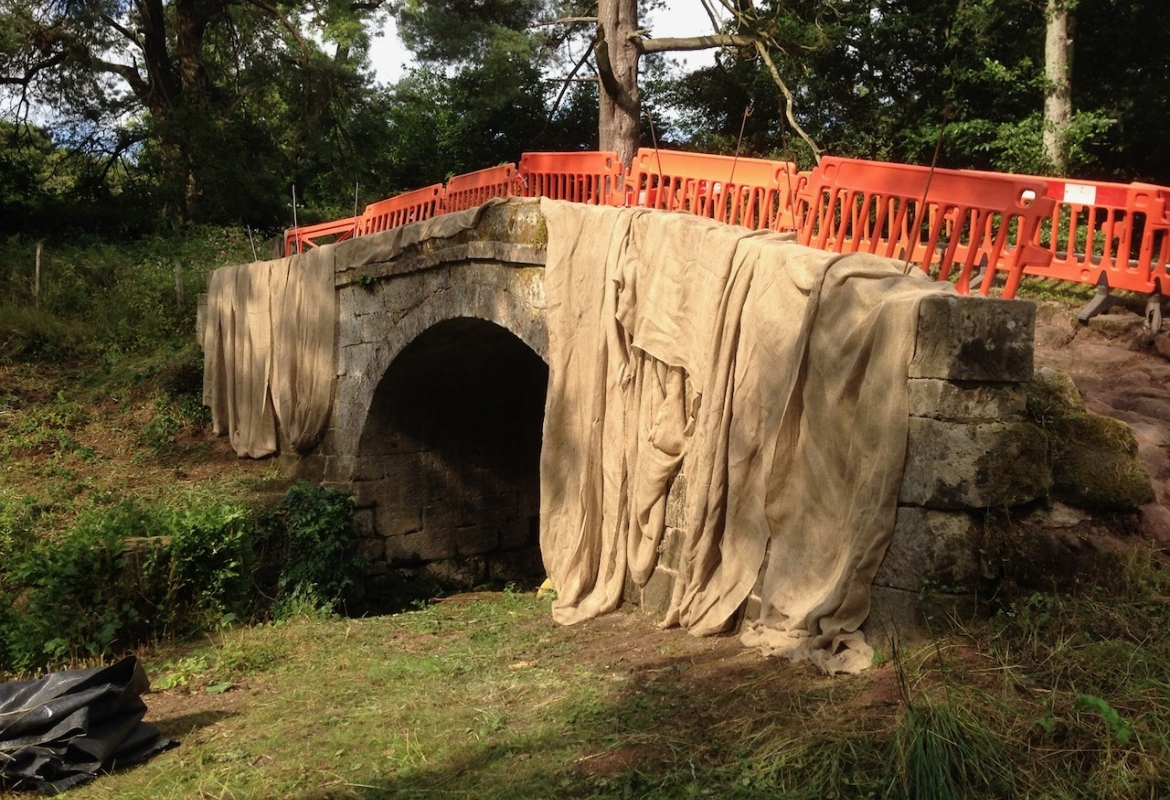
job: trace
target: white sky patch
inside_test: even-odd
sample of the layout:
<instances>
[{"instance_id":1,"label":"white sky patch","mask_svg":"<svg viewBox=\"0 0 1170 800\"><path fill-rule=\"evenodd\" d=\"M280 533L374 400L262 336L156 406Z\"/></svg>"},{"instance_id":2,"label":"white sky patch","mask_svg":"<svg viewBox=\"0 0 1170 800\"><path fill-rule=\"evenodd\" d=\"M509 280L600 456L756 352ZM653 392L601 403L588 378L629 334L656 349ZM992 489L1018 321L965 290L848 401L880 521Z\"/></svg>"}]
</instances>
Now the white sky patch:
<instances>
[{"instance_id":1,"label":"white sky patch","mask_svg":"<svg viewBox=\"0 0 1170 800\"><path fill-rule=\"evenodd\" d=\"M665 7L650 14L641 24L656 38L667 38L708 35L714 32L710 19L704 10L699 0L666 0ZM375 36L371 41L370 58L376 80L383 84L393 84L403 77L416 63L412 55L405 47L398 36L396 22L391 16L383 28L381 36ZM681 64L686 72L714 64L715 49L703 51L672 53L666 55Z\"/></svg>"}]
</instances>

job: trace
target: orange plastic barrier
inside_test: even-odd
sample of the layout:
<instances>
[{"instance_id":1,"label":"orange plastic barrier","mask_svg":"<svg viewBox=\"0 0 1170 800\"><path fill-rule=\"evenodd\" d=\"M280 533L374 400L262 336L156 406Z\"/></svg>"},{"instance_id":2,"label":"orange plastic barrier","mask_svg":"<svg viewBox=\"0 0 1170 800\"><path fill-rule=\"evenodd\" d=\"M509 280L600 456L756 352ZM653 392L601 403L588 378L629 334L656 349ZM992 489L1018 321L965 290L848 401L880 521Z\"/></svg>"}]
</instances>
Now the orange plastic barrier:
<instances>
[{"instance_id":1,"label":"orange plastic barrier","mask_svg":"<svg viewBox=\"0 0 1170 800\"><path fill-rule=\"evenodd\" d=\"M442 212L441 207L444 190L443 184L434 184L424 188L403 193L390 198L366 206L362 215L358 235L366 235L383 231L410 223L427 219Z\"/></svg>"},{"instance_id":2,"label":"orange plastic barrier","mask_svg":"<svg viewBox=\"0 0 1170 800\"><path fill-rule=\"evenodd\" d=\"M1047 268L1053 253L1035 244L1040 223L1052 214L1055 201L1045 196L1047 187L1042 179L1004 175L825 157L798 194L795 213L801 243L837 252L866 252L916 263L929 272L937 266L939 280L947 280L956 265L959 270L956 286L961 293L970 293L972 273L982 261L992 270L1004 270L1008 273L1002 297L1013 298L1025 268ZM993 272L980 282L979 291L987 296L992 283Z\"/></svg>"},{"instance_id":3,"label":"orange plastic barrier","mask_svg":"<svg viewBox=\"0 0 1170 800\"><path fill-rule=\"evenodd\" d=\"M643 148L637 152L626 183L625 204L672 210L682 210L719 221L755 229L792 229L791 201L798 185L796 164L758 159Z\"/></svg>"},{"instance_id":4,"label":"orange plastic barrier","mask_svg":"<svg viewBox=\"0 0 1170 800\"><path fill-rule=\"evenodd\" d=\"M336 235L334 242L343 241L357 234L358 216L307 226L300 226L286 230L284 240L284 253L288 255L303 252L306 247L317 247L320 243L314 240Z\"/></svg>"},{"instance_id":5,"label":"orange plastic barrier","mask_svg":"<svg viewBox=\"0 0 1170 800\"><path fill-rule=\"evenodd\" d=\"M547 152L522 154L519 164L520 195L526 197L541 197L597 205L608 204L612 195L623 186L624 169L615 152L588 151L584 152Z\"/></svg>"},{"instance_id":6,"label":"orange plastic barrier","mask_svg":"<svg viewBox=\"0 0 1170 800\"><path fill-rule=\"evenodd\" d=\"M518 176L514 164L507 164L451 177L447 183L442 208L443 213L459 211L474 207L492 198L518 196Z\"/></svg>"},{"instance_id":7,"label":"orange plastic barrier","mask_svg":"<svg viewBox=\"0 0 1170 800\"><path fill-rule=\"evenodd\" d=\"M1170 287L1166 282L1170 257L1170 189L1146 184L1124 184L1047 178L1047 196L1055 202L1053 210L1039 228L1036 242L1053 253L1052 262L1046 269L1026 268L1026 274L1157 295Z\"/></svg>"}]
</instances>

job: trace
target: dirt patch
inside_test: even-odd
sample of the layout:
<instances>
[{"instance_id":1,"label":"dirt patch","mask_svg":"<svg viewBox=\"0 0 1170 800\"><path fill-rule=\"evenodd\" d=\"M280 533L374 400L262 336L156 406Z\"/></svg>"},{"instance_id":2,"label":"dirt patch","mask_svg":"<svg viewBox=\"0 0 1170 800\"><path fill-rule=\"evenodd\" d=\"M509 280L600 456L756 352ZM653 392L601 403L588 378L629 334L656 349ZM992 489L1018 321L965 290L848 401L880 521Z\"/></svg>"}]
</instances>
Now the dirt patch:
<instances>
[{"instance_id":1,"label":"dirt patch","mask_svg":"<svg viewBox=\"0 0 1170 800\"><path fill-rule=\"evenodd\" d=\"M1051 366L1067 372L1083 395L1087 409L1126 422L1134 433L1140 457L1150 475L1156 500L1142 508L1141 533L1164 547L1170 547L1170 372L1170 332L1165 327L1155 334L1146 329L1143 316L1127 310L1100 316L1085 324L1080 324L1070 306L1057 303L1040 303L1037 316L1035 360L1037 368Z\"/></svg>"}]
</instances>

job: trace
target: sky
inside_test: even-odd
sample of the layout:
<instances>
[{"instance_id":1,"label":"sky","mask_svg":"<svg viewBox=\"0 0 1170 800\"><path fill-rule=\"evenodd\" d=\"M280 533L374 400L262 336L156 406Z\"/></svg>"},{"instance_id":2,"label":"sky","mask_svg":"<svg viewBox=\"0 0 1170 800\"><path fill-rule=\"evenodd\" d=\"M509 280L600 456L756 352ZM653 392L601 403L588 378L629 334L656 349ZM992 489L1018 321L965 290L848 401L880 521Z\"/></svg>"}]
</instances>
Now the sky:
<instances>
[{"instance_id":1,"label":"sky","mask_svg":"<svg viewBox=\"0 0 1170 800\"><path fill-rule=\"evenodd\" d=\"M709 34L713 31L710 21L699 0L666 0L666 7L653 13L641 24L657 37L678 37ZM395 22L392 17L387 24L381 37L376 37L373 41L370 54L377 80L382 83L393 83L402 77L413 61L411 55L403 46L397 35ZM687 71L714 63L715 49L697 52L669 54L671 59L682 64Z\"/></svg>"}]
</instances>

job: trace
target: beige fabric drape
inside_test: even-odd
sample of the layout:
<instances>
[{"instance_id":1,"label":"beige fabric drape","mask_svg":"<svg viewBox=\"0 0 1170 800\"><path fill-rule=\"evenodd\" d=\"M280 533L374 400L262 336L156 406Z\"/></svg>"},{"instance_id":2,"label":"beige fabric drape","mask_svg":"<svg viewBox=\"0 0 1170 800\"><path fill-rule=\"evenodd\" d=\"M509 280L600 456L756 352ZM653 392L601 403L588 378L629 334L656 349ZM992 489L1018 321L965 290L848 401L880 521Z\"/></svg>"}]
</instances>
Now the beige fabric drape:
<instances>
[{"instance_id":1,"label":"beige fabric drape","mask_svg":"<svg viewBox=\"0 0 1170 800\"><path fill-rule=\"evenodd\" d=\"M220 435L227 434L234 451L242 457L261 458L278 452L277 423L294 449L304 451L317 444L329 417L335 368L334 364L336 305L334 286L334 247L325 246L288 258L222 268L213 272L209 281L207 314L204 331L204 402L212 411L213 430Z\"/></svg>"},{"instance_id":2,"label":"beige fabric drape","mask_svg":"<svg viewBox=\"0 0 1170 800\"><path fill-rule=\"evenodd\" d=\"M787 237L719 225L699 217L541 201L550 236L545 281L550 350L550 377L541 468L541 543L547 569L558 594L553 617L567 624L613 609L620 601L626 575L643 584L653 571L664 524L665 495L682 459L686 459L688 528L667 623L704 635L725 630L758 579L767 552L763 615L744 640L793 657L810 657L829 670L856 670L868 657L857 628L869 613L869 585L890 539L907 431L906 376L916 331L918 301L924 294L949 290L916 271L904 276L901 264L861 255L838 256L801 247Z\"/></svg>"},{"instance_id":3,"label":"beige fabric drape","mask_svg":"<svg viewBox=\"0 0 1170 800\"><path fill-rule=\"evenodd\" d=\"M306 452L318 443L328 421L335 372L334 355L335 349L336 301L334 285L334 247L326 246L312 249L299 256L278 261L273 265L271 290L272 326L271 393L276 418L290 445L298 452Z\"/></svg>"},{"instance_id":4,"label":"beige fabric drape","mask_svg":"<svg viewBox=\"0 0 1170 800\"><path fill-rule=\"evenodd\" d=\"M236 455L258 458L270 455L277 450L275 419L269 384L272 342L270 283L273 266L282 262L256 262L251 264L220 268L211 274L209 283L207 313L204 332L204 404L211 408L213 429L218 436L226 433Z\"/></svg>"}]
</instances>

